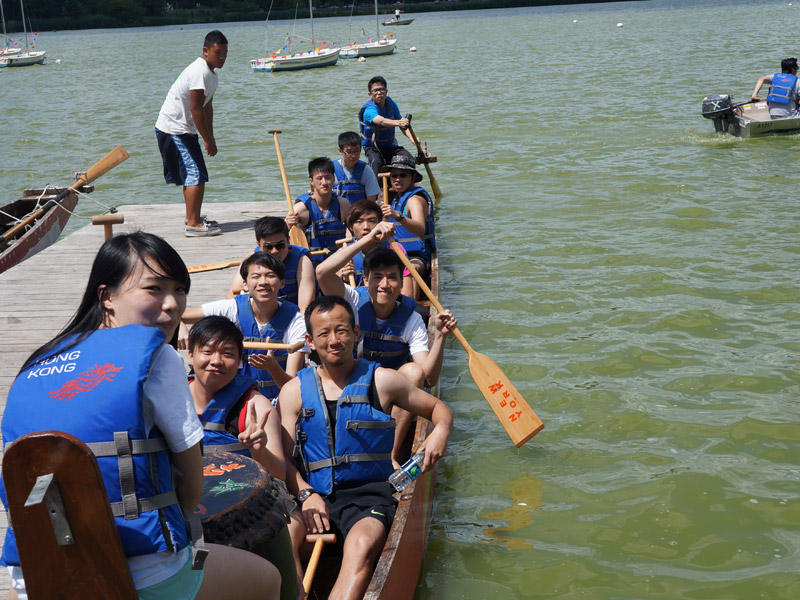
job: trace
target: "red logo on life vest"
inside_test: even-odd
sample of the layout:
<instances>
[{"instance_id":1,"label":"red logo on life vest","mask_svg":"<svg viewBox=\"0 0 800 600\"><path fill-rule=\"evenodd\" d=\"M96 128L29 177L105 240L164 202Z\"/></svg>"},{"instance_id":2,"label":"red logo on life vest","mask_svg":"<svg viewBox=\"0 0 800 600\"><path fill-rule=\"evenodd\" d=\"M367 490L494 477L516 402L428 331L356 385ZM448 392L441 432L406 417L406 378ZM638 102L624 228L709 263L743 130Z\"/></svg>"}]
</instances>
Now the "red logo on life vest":
<instances>
[{"instance_id":1,"label":"red logo on life vest","mask_svg":"<svg viewBox=\"0 0 800 600\"><path fill-rule=\"evenodd\" d=\"M88 372L79 374L77 378L66 382L62 387L55 391L47 393L50 397L58 401L66 401L72 399L77 393L92 391L101 381L112 381L118 372L122 370L123 366L117 367L110 363L100 366L96 365L88 370Z\"/></svg>"}]
</instances>

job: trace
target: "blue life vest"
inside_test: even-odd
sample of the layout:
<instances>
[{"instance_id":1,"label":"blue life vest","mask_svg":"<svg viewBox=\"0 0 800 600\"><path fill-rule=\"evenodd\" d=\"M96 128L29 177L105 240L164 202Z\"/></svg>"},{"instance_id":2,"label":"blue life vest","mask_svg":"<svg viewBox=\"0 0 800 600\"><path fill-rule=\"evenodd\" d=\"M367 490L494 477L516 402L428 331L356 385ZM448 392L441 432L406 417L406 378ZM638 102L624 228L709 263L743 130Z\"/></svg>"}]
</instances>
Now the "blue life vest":
<instances>
[{"instance_id":1,"label":"blue life vest","mask_svg":"<svg viewBox=\"0 0 800 600\"><path fill-rule=\"evenodd\" d=\"M282 342L285 330L299 310L297 305L287 301L282 301L278 309L264 329L260 334L250 303L250 293L236 296L238 324L244 335L244 341L264 342L268 337L273 342ZM255 354L266 354L267 350L252 350L244 349L243 364L239 372L255 379L261 393L270 400L277 397L280 393L280 389L273 379L269 371L255 368L248 363L248 356ZM285 371L287 362L288 352L284 350L273 350L273 356L278 363Z\"/></svg>"},{"instance_id":2,"label":"blue life vest","mask_svg":"<svg viewBox=\"0 0 800 600\"><path fill-rule=\"evenodd\" d=\"M75 338L65 341L57 352L23 371L16 379L9 393L2 423L4 447L25 434L36 431L57 430L72 434L88 445L96 457L126 556L137 556L169 550L176 552L189 544L188 528L172 484L172 468L165 441L156 428L146 435L143 413L143 386L148 374L153 354L164 343L164 335L159 329L135 325L128 326L98 330L73 347L65 350ZM7 566L20 564L13 529L8 527L1 563ZM122 488L128 486L136 492L122 501ZM120 465L132 470L132 476L120 477ZM6 502L4 485L1 498Z\"/></svg>"},{"instance_id":3,"label":"blue life vest","mask_svg":"<svg viewBox=\"0 0 800 600\"><path fill-rule=\"evenodd\" d=\"M336 241L345 237L347 233L346 227L342 221L339 200L334 193L327 209L324 214L315 201L307 193L298 197L294 203L302 202L308 211L310 219L306 231L310 247L314 249L327 248L333 252L337 251ZM324 261L324 254L319 257L311 257L317 263Z\"/></svg>"},{"instance_id":4,"label":"blue life vest","mask_svg":"<svg viewBox=\"0 0 800 600\"><path fill-rule=\"evenodd\" d=\"M251 389L256 383L252 377L238 373L231 382L216 393L199 418L204 428L204 450L205 454L220 452L234 452L248 456L251 456L249 451L239 441L237 436L227 430L225 425L228 420L229 414L238 404L243 395Z\"/></svg>"},{"instance_id":5,"label":"blue life vest","mask_svg":"<svg viewBox=\"0 0 800 600\"><path fill-rule=\"evenodd\" d=\"M797 81L797 76L787 73L775 73L772 77L770 90L766 100L769 102L788 106Z\"/></svg>"},{"instance_id":6,"label":"blue life vest","mask_svg":"<svg viewBox=\"0 0 800 600\"><path fill-rule=\"evenodd\" d=\"M359 112L359 122L360 132L362 139L362 147L393 147L398 145L395 135L395 127L385 127L375 124L367 124L364 119L364 114L367 108L374 107L377 111L379 116L394 120L397 116L398 110L394 102L387 95L383 108L378 105L371 99L362 106Z\"/></svg>"},{"instance_id":7,"label":"blue life vest","mask_svg":"<svg viewBox=\"0 0 800 600\"><path fill-rule=\"evenodd\" d=\"M305 368L298 373L301 387L302 408L296 423L296 455L299 467L303 467L308 483L322 495L330 494L335 484L385 481L392 473L391 453L394 443L395 421L379 409L372 389L375 369L379 365L365 360L359 360L354 371L337 402L335 432L332 427L321 384L316 368Z\"/></svg>"},{"instance_id":8,"label":"blue life vest","mask_svg":"<svg viewBox=\"0 0 800 600\"><path fill-rule=\"evenodd\" d=\"M365 187L361 180L365 168L368 166L366 162L359 160L351 171L353 177L348 177L344 168L341 162L338 160L333 162L336 182L334 186L333 191L336 195L347 199L352 204L358 201L366 199Z\"/></svg>"},{"instance_id":9,"label":"blue life vest","mask_svg":"<svg viewBox=\"0 0 800 600\"><path fill-rule=\"evenodd\" d=\"M415 310L416 302L412 299L401 294L399 298L400 304L383 324L379 328L367 288L362 287L355 290L359 293L358 316L361 335L357 345L357 357L376 362L384 368L398 369L411 358L408 342L402 340L401 335L409 319Z\"/></svg>"},{"instance_id":10,"label":"blue life vest","mask_svg":"<svg viewBox=\"0 0 800 600\"><path fill-rule=\"evenodd\" d=\"M297 276L298 266L300 261L303 256L311 257L309 250L298 246L290 245L288 254L285 263L284 261L285 273L284 285L279 292L279 299L284 300L288 300L294 304L298 304L299 290L299 286ZM262 251L257 245L253 252Z\"/></svg>"},{"instance_id":11,"label":"blue life vest","mask_svg":"<svg viewBox=\"0 0 800 600\"><path fill-rule=\"evenodd\" d=\"M434 222L434 206L431 197L423 188L416 186L410 188L403 194L393 200L391 205L393 209L408 217L407 207L408 201L413 195L421 195L428 203L428 215L425 221L425 234L421 237L412 233L400 222L390 219L395 225L395 241L402 245L409 257L420 256L429 261L431 257L432 251L435 247Z\"/></svg>"}]
</instances>

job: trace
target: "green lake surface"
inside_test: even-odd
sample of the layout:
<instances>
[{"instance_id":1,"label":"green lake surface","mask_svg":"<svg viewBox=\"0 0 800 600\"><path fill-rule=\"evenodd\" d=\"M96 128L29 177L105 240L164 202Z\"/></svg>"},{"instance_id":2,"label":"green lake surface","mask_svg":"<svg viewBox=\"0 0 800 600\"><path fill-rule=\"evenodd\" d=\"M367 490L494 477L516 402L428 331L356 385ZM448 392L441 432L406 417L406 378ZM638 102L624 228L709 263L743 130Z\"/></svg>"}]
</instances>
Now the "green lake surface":
<instances>
[{"instance_id":1,"label":"green lake surface","mask_svg":"<svg viewBox=\"0 0 800 600\"><path fill-rule=\"evenodd\" d=\"M205 212L214 218L213 202L284 198L270 128L282 128L281 144L293 194L304 192L309 158L336 154L336 135L355 128L370 76L384 75L394 98L439 162L432 167L444 195L438 213L443 305L453 309L470 344L499 363L544 421L546 429L517 450L472 382L462 348L450 340L443 377L444 398L456 415L448 456L440 465L436 507L417 597L443 599L800 599L799 385L800 136L744 140L717 136L699 111L703 96L725 92L747 100L758 77L778 70L782 58L799 54L797 31L800 3L656 0L556 7L420 14L411 26L396 29L399 53L325 69L273 74L252 74L248 61L283 45L287 30L309 36L308 21L273 23L266 41L263 23L223 24L230 51L214 101L218 155L210 160ZM51 57L48 66L0 70L0 187L10 201L26 187L64 184L119 143L132 157L98 181L92 199L110 205L182 202L179 189L163 184L153 125L171 81L198 55L207 26L40 33L36 45ZM374 33L375 17L315 19L315 38L346 43L363 28ZM95 208L90 198L79 206L85 215ZM87 221L73 217L73 230Z\"/></svg>"}]
</instances>

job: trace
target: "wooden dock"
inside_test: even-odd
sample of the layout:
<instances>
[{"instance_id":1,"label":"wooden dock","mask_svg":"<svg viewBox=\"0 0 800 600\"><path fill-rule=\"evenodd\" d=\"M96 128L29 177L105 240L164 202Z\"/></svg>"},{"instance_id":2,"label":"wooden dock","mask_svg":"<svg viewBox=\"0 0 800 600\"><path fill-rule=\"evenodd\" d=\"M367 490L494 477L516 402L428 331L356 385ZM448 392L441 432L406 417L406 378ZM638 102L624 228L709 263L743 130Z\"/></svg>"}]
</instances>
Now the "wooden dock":
<instances>
[{"instance_id":1,"label":"wooden dock","mask_svg":"<svg viewBox=\"0 0 800 600\"><path fill-rule=\"evenodd\" d=\"M36 255L0 275L0 326L2 330L2 343L0 347L0 418L4 409L9 389L19 369L31 352L54 336L74 314L84 290L94 256L104 240L103 226L87 225ZM224 235L207 238L188 238L183 235L184 203L177 201L169 205L135 205L119 207L126 223L114 227L115 232L147 231L165 238L180 254L188 266L239 260L256 246L252 225L257 218L267 215L284 216L287 210L285 202L204 203L204 211L220 223ZM192 274L192 285L187 305L193 307L205 302L224 298L236 268ZM0 568L0 598L6 597L10 582L6 569ZM0 510L0 527L3 540L7 526L5 511Z\"/></svg>"}]
</instances>

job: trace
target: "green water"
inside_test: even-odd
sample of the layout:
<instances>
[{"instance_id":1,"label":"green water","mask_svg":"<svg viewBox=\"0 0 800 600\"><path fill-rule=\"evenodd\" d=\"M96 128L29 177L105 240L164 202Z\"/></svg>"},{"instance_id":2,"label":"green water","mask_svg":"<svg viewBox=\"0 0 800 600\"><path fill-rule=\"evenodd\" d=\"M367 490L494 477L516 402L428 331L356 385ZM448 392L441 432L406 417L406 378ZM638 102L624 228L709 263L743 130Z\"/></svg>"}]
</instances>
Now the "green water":
<instances>
[{"instance_id":1,"label":"green water","mask_svg":"<svg viewBox=\"0 0 800 600\"><path fill-rule=\"evenodd\" d=\"M432 534L418 590L418 598L800 599L800 519L798 473L799 310L798 136L750 140L716 137L699 112L702 96L720 92L746 99L758 76L774 72L782 57L797 55L798 2L653 2L421 15L399 34L399 54L317 71L253 75L246 62L266 49L261 24L224 25L231 49L214 103L219 155L209 161L208 201L282 199L283 191L269 128L283 128L281 143L293 193L302 192L308 158L335 153L336 134L353 127L371 75L386 75L390 92L441 161L432 168L445 195L439 206L443 303L454 310L469 341L503 368L545 422L545 430L517 451L471 381L463 352L453 340L447 353L443 387L456 418L448 456L441 466ZM38 45L62 63L0 72L0 187L10 197L26 186L61 183L120 143L133 157L97 182L96 199L108 204L180 202L179 192L163 184L152 126L173 77L194 58L207 27L40 34ZM316 38L347 41L348 31L374 27L374 18L315 20ZM787 26L787 35L768 34L768 23ZM271 49L281 46L284 33L271 31ZM308 35L307 23L297 23L297 33Z\"/></svg>"}]
</instances>

